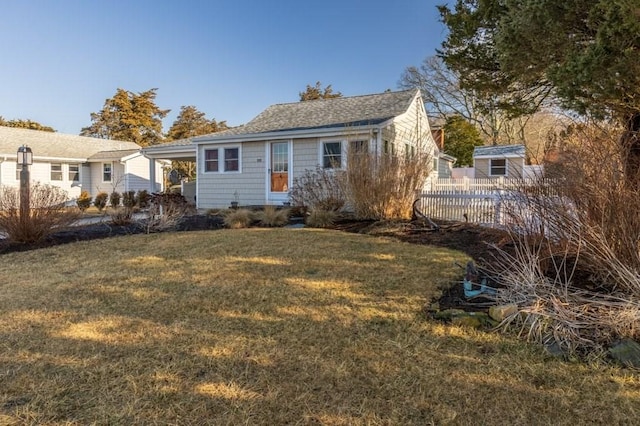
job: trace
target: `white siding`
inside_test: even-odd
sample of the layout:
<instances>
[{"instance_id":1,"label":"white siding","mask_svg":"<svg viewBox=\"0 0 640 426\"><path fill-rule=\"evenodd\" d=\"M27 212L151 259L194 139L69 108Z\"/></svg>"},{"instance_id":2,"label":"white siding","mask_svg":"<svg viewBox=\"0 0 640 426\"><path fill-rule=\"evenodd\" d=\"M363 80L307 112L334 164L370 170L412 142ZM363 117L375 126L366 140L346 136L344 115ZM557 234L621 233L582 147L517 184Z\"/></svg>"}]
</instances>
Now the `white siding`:
<instances>
[{"instance_id":1,"label":"white siding","mask_svg":"<svg viewBox=\"0 0 640 426\"><path fill-rule=\"evenodd\" d=\"M125 178L123 184L123 191L136 191L145 190L150 191L150 175L149 171L150 165L150 160L140 155L139 155L126 161L125 168ZM155 192L160 190L163 175L162 166L159 162L156 162L155 167L156 182L155 189L150 192Z\"/></svg>"},{"instance_id":2,"label":"white siding","mask_svg":"<svg viewBox=\"0 0 640 426\"><path fill-rule=\"evenodd\" d=\"M124 165L117 161L108 161L104 163L112 163L112 177L111 182L103 182L103 162L90 163L91 187L89 191L92 197L95 197L100 192L112 193L113 191L122 192L124 188L125 174Z\"/></svg>"},{"instance_id":3,"label":"white siding","mask_svg":"<svg viewBox=\"0 0 640 426\"><path fill-rule=\"evenodd\" d=\"M240 144L221 145L199 145L198 150L198 187L197 204L199 208L220 208L229 207L234 198L233 194L237 192L240 205L263 205L266 201L266 171L265 142L247 142L240 145L241 168L240 172L219 173L204 172L204 150L217 148L221 149L238 147Z\"/></svg>"},{"instance_id":4,"label":"white siding","mask_svg":"<svg viewBox=\"0 0 640 426\"><path fill-rule=\"evenodd\" d=\"M40 183L52 185L60 188L67 192L69 199L73 199L78 197L82 188L82 171L80 171L81 175L81 180L76 182L69 180L69 163L59 162L53 162L56 164L62 164L62 180L51 181L51 163L47 162L34 162L30 167L30 181L33 183L39 182ZM17 173L17 165L15 161L3 161L0 165L0 184L15 187L19 187L20 183Z\"/></svg>"}]
</instances>

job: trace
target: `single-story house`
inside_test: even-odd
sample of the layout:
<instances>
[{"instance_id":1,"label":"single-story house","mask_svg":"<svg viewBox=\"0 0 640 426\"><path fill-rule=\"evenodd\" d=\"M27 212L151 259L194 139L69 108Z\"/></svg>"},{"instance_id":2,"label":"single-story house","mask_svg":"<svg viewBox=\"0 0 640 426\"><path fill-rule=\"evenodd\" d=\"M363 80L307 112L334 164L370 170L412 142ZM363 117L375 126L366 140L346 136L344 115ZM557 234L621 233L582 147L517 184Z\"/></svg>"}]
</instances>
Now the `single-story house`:
<instances>
[{"instance_id":1,"label":"single-story house","mask_svg":"<svg viewBox=\"0 0 640 426\"><path fill-rule=\"evenodd\" d=\"M481 179L501 177L512 178L523 178L525 167L525 160L526 154L524 145L498 145L496 146L485 146L475 147L473 155L475 179Z\"/></svg>"},{"instance_id":2,"label":"single-story house","mask_svg":"<svg viewBox=\"0 0 640 426\"><path fill-rule=\"evenodd\" d=\"M99 192L119 192L145 190L161 191L162 187L162 163L148 160L140 152L140 146L131 142L101 139L66 134L0 126L0 185L18 187L20 183L20 169L17 163L17 151L20 146L25 145L31 148L33 155L33 163L30 167L30 178L32 182L39 182L54 185L68 192L70 200L78 197L81 191L86 190L94 197Z\"/></svg>"},{"instance_id":3,"label":"single-story house","mask_svg":"<svg viewBox=\"0 0 640 426\"><path fill-rule=\"evenodd\" d=\"M195 161L197 165L196 196L197 208L227 208L233 200L245 205L276 205L286 203L295 178L302 176L305 171L316 167L331 168L346 168L346 153L349 146L379 154L425 152L433 156L433 173L437 173L440 152L433 138L420 90L408 90L369 95L318 100L272 105L246 124L221 132L160 145L143 148L142 153L151 159L174 159Z\"/></svg>"}]
</instances>

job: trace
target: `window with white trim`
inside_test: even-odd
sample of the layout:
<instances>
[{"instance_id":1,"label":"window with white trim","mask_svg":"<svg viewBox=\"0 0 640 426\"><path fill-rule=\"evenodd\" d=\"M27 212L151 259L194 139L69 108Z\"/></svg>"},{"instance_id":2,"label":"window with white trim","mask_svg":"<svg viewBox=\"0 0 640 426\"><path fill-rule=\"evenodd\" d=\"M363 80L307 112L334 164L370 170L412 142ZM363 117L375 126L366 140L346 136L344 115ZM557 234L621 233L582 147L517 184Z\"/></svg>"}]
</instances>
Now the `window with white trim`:
<instances>
[{"instance_id":1,"label":"window with white trim","mask_svg":"<svg viewBox=\"0 0 640 426\"><path fill-rule=\"evenodd\" d=\"M112 180L112 164L110 163L103 163L102 168L103 168L102 173L103 171L103 182L111 182Z\"/></svg>"},{"instance_id":2,"label":"window with white trim","mask_svg":"<svg viewBox=\"0 0 640 426\"><path fill-rule=\"evenodd\" d=\"M62 164L60 163L51 163L50 166L50 180L53 181L62 181L63 179Z\"/></svg>"},{"instance_id":3,"label":"window with white trim","mask_svg":"<svg viewBox=\"0 0 640 426\"><path fill-rule=\"evenodd\" d=\"M207 149L204 151L205 155L205 172L219 172L219 149Z\"/></svg>"},{"instance_id":4,"label":"window with white trim","mask_svg":"<svg viewBox=\"0 0 640 426\"><path fill-rule=\"evenodd\" d=\"M490 159L490 176L506 176L507 172L507 166L506 159Z\"/></svg>"},{"instance_id":5,"label":"window with white trim","mask_svg":"<svg viewBox=\"0 0 640 426\"><path fill-rule=\"evenodd\" d=\"M204 168L205 172L240 172L240 147L224 147L222 148L212 148L204 150Z\"/></svg>"},{"instance_id":6,"label":"window with white trim","mask_svg":"<svg viewBox=\"0 0 640 426\"><path fill-rule=\"evenodd\" d=\"M342 167L342 143L339 141L333 141L329 142L323 142L322 147L322 160L323 168L328 169L337 169Z\"/></svg>"},{"instance_id":7,"label":"window with white trim","mask_svg":"<svg viewBox=\"0 0 640 426\"><path fill-rule=\"evenodd\" d=\"M69 164L68 167L68 177L69 181L74 182L78 182L79 180L79 175L80 165L78 164Z\"/></svg>"},{"instance_id":8,"label":"window with white trim","mask_svg":"<svg viewBox=\"0 0 640 426\"><path fill-rule=\"evenodd\" d=\"M224 148L224 172L235 172L239 171L239 148Z\"/></svg>"}]
</instances>

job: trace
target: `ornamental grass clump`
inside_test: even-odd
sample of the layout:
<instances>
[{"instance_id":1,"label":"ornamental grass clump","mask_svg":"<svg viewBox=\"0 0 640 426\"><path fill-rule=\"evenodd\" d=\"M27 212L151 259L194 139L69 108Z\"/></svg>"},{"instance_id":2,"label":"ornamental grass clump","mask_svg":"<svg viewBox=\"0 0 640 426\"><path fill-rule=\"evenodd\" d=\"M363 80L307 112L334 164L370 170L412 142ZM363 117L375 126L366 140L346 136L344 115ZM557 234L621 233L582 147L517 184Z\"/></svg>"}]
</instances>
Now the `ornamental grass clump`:
<instances>
[{"instance_id":1,"label":"ornamental grass clump","mask_svg":"<svg viewBox=\"0 0 640 426\"><path fill-rule=\"evenodd\" d=\"M27 216L20 215L20 189L12 187L0 186L0 229L10 241L18 243L38 243L54 232L70 225L80 217L79 210L66 207L65 204L68 198L67 192L58 187L46 184L37 183L30 185L30 208Z\"/></svg>"},{"instance_id":2,"label":"ornamental grass clump","mask_svg":"<svg viewBox=\"0 0 640 426\"><path fill-rule=\"evenodd\" d=\"M269 227L281 227L287 224L289 220L289 209L278 209L274 206L268 205L263 208L265 209L255 212L254 216L260 226Z\"/></svg>"},{"instance_id":3,"label":"ornamental grass clump","mask_svg":"<svg viewBox=\"0 0 640 426\"><path fill-rule=\"evenodd\" d=\"M241 208L239 209L230 209L225 213L224 218L224 223L225 227L232 229L236 229L247 228L251 225L254 219L253 214L250 210Z\"/></svg>"},{"instance_id":4,"label":"ornamental grass clump","mask_svg":"<svg viewBox=\"0 0 640 426\"><path fill-rule=\"evenodd\" d=\"M540 180L538 185L519 189L506 195L502 204L515 247L513 253L502 252L496 277L505 287L497 293L499 301L518 304L520 313L509 320L520 324L523 336L549 344L553 342L570 353L601 353L615 341L623 339L640 339L640 249L637 241L640 236L640 195L637 183L640 176L621 173L625 160L624 148L620 143L620 129L581 125L575 127L566 139L557 161L546 165L547 176L556 180Z\"/></svg>"},{"instance_id":5,"label":"ornamental grass clump","mask_svg":"<svg viewBox=\"0 0 640 426\"><path fill-rule=\"evenodd\" d=\"M305 221L305 224L310 227L317 228L328 228L334 225L337 217L337 213L331 210L313 209L308 214Z\"/></svg>"}]
</instances>

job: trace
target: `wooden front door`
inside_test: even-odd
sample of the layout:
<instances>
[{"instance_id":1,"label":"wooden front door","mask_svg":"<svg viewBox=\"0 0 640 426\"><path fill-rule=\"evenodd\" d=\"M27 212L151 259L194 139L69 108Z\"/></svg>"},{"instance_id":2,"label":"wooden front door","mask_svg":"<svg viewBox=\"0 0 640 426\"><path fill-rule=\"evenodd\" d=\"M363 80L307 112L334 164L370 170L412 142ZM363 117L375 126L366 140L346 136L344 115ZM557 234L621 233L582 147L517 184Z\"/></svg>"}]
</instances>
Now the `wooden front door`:
<instances>
[{"instance_id":1,"label":"wooden front door","mask_svg":"<svg viewBox=\"0 0 640 426\"><path fill-rule=\"evenodd\" d=\"M271 192L288 192L289 188L289 180L288 176L289 166L289 142L278 142L271 144L270 187Z\"/></svg>"}]
</instances>

